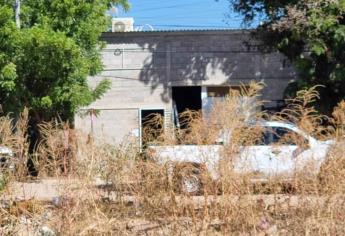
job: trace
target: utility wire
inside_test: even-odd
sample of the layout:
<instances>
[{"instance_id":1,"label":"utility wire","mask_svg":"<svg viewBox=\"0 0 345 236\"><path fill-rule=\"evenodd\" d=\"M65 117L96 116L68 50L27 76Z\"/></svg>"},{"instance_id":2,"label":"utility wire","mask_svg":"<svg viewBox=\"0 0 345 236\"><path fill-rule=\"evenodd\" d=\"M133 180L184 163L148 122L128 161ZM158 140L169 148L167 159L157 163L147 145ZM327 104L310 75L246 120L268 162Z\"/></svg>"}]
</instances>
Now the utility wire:
<instances>
[{"instance_id":1,"label":"utility wire","mask_svg":"<svg viewBox=\"0 0 345 236\"><path fill-rule=\"evenodd\" d=\"M205 18L208 19L219 19L223 18L227 20L243 20L243 17L234 17L222 16L214 15L209 17L204 15L199 14L194 16L189 14L190 15L175 15L172 17L166 17L166 15L160 15L142 16L136 16L135 19L144 19L142 20L149 19L153 19L161 20L162 17L164 17L164 20L168 20L183 19L200 19L204 20Z\"/></svg>"},{"instance_id":2,"label":"utility wire","mask_svg":"<svg viewBox=\"0 0 345 236\"><path fill-rule=\"evenodd\" d=\"M174 24L149 24L155 27L171 27L182 28L186 27L197 28L226 28L224 29L231 28L225 25L190 25ZM137 25L135 26L140 26L138 25Z\"/></svg>"},{"instance_id":3,"label":"utility wire","mask_svg":"<svg viewBox=\"0 0 345 236\"><path fill-rule=\"evenodd\" d=\"M179 8L183 8L189 6L197 6L197 3L195 2L193 3L183 4L179 4L167 6L157 7L140 9L140 11L138 8L138 11L142 12L149 11L153 11L165 9Z\"/></svg>"},{"instance_id":4,"label":"utility wire","mask_svg":"<svg viewBox=\"0 0 345 236\"><path fill-rule=\"evenodd\" d=\"M153 79L144 80L139 78L139 77L134 78L122 76L111 75L111 76L102 75L98 75L94 77L90 77L91 79L94 78L110 78L115 79L132 80L140 82L152 82ZM185 79L162 79L156 82L162 84L167 81L175 82L176 81L183 81ZM278 79L278 77L268 76L264 76L256 79L276 80ZM252 77L239 77L235 78L232 79L236 80L251 80L254 78ZM291 76L285 76L283 77L279 77L279 79L287 79L285 80L291 79ZM134 86L130 85L131 86L121 86L121 88L127 88L125 87L131 88L135 88ZM201 80L197 80L196 78L196 80L201 82ZM137 88L143 88L141 87L135 87ZM149 86L151 85L146 85Z\"/></svg>"}]
</instances>

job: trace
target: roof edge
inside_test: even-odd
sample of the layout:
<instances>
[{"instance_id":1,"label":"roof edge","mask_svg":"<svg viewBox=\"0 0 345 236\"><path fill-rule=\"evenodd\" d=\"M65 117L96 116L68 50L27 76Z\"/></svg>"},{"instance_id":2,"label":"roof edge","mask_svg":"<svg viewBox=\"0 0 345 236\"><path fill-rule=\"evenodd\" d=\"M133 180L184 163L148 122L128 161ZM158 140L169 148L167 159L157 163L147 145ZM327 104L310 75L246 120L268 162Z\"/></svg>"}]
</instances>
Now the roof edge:
<instances>
[{"instance_id":1,"label":"roof edge","mask_svg":"<svg viewBox=\"0 0 345 236\"><path fill-rule=\"evenodd\" d=\"M166 30L144 31L139 31L117 32L103 32L101 37L104 38L108 37L121 36L130 36L141 35L153 36L172 35L191 35L195 34L202 35L223 34L247 34L257 31L254 29L213 29L197 30L189 29L187 30Z\"/></svg>"}]
</instances>

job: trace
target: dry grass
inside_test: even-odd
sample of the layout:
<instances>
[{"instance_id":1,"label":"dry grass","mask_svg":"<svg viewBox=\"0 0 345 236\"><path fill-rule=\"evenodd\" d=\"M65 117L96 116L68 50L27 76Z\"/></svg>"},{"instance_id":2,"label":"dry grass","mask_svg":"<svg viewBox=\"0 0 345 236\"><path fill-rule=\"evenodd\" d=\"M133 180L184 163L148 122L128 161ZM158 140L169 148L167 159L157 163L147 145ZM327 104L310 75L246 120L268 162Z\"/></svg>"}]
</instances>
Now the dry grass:
<instances>
[{"instance_id":1,"label":"dry grass","mask_svg":"<svg viewBox=\"0 0 345 236\"><path fill-rule=\"evenodd\" d=\"M345 235L345 177L344 141L345 102L341 102L335 109L332 119L318 115L312 105L318 95L314 89L299 92L297 97L289 102L287 109L271 117L258 109L262 104L259 94L263 85L254 83L238 91L234 91L222 102L216 104L212 113L207 119L203 118L200 112L190 111L183 114L183 120L188 122L184 130L171 130L164 132L161 117L157 116L149 121L154 130L147 130L146 143L166 144L189 143L204 145L219 142L219 136L228 137L231 129L231 142L225 142L219 167L220 177L218 181L213 181L203 166L187 166L168 163L163 166L140 153L138 146L128 140L116 146L98 142L91 137L69 129L67 124L53 122L40 125L42 140L32 158L39 171L39 178L55 177L62 180L68 178L78 179L77 184L61 189L61 197L52 203L44 203L33 200L27 201L0 201L0 235L15 235L19 232L39 232L44 224L59 235L254 235ZM248 128L247 122L253 119L258 120L269 119L293 122L310 135L325 139L333 136L337 141L329 153L327 162L323 165L319 176L309 175L308 168L301 172L296 171L293 179L288 186L283 185L279 176L263 184L253 185L250 180L258 173L237 173L231 164L237 158L243 145L256 144L262 140L262 128L255 126ZM9 146L16 152L16 171L4 173L8 186L14 181L22 181L28 179L25 166L28 158L27 127L27 112L24 113L16 123L8 117L0 117L0 146ZM191 173L191 169L198 172L202 182L202 190L195 196L179 190L179 179ZM288 135L285 139L293 140L302 147L304 142ZM244 105L238 95L250 98ZM0 195L6 196L11 193L5 188ZM95 185L95 179L103 181L100 187ZM23 223L23 219L30 220L31 223Z\"/></svg>"}]
</instances>

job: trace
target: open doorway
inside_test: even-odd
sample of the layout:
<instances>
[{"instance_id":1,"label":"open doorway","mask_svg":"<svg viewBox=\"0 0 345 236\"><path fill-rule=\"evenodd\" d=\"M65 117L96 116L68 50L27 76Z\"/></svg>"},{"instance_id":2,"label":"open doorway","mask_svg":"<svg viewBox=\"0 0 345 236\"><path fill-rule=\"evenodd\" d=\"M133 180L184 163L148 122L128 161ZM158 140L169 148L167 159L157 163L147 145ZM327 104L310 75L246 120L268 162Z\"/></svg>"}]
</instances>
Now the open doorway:
<instances>
[{"instance_id":1,"label":"open doorway","mask_svg":"<svg viewBox=\"0 0 345 236\"><path fill-rule=\"evenodd\" d=\"M202 109L201 90L201 86L186 86L184 87L172 87L172 96L174 107L174 118L175 125L179 128L187 128L187 124L180 119L181 114L187 110L189 110L198 111Z\"/></svg>"}]
</instances>

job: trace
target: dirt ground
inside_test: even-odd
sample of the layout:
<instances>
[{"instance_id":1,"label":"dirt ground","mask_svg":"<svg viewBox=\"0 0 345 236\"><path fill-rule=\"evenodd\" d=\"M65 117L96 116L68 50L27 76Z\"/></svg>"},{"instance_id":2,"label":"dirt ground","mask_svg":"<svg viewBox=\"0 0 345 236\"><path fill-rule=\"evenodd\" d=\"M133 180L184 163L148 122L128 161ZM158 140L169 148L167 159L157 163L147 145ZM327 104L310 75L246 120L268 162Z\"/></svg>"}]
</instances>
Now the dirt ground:
<instances>
[{"instance_id":1,"label":"dirt ground","mask_svg":"<svg viewBox=\"0 0 345 236\"><path fill-rule=\"evenodd\" d=\"M28 217L20 215L20 224L16 230L17 235L29 236L34 235L56 235L47 225L52 215L56 213L54 209L64 197L72 194L80 198L107 199L110 205L119 201L126 202L135 208L140 199L130 195L118 197L115 192L107 192L104 187L104 183L98 180L96 180L87 186L76 179L45 179L29 182L13 182L0 197L0 203L5 204L12 201L22 202L29 201L35 201L40 202L43 207L38 220L39 226ZM176 196L176 202L178 206L182 206L192 205L197 209L201 209L207 205L211 206L212 204L226 201L235 204L242 204L248 202L255 202L259 205L263 205L263 209L275 208L282 212L287 211L292 208L304 205L320 207L327 202L329 203L330 199L314 195L305 196L284 194L259 194L255 195L211 196L194 196L186 197ZM154 235L162 230L159 222L134 217L130 219L123 219L123 223L126 231L131 232L135 235ZM263 231L263 235L276 235L277 231L277 225L272 225ZM213 225L211 228L217 227L223 223L215 219L208 223ZM190 218L181 218L181 224L192 225ZM342 204L335 195L334 200L337 204ZM85 194L85 186L88 190L90 194ZM161 235L170 235L170 233L166 234L163 232ZM169 202L169 196L165 201ZM168 226L165 230L170 230Z\"/></svg>"}]
</instances>

